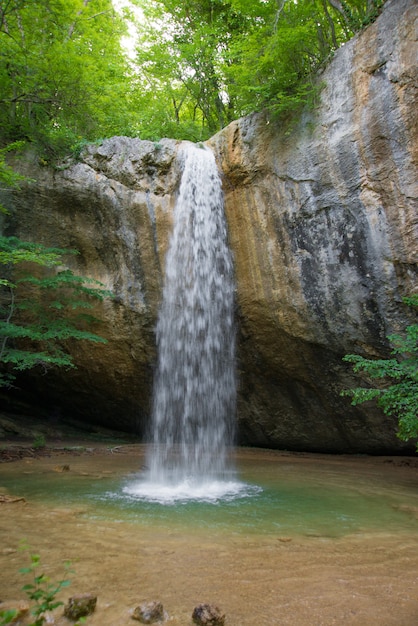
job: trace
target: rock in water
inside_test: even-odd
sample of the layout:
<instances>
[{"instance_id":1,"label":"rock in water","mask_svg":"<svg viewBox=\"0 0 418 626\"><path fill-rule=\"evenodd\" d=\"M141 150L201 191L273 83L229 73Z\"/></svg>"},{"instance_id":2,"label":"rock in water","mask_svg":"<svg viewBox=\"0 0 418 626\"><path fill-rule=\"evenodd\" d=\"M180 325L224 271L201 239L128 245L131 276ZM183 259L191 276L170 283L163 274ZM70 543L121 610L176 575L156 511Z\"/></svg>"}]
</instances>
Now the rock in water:
<instances>
[{"instance_id":1,"label":"rock in water","mask_svg":"<svg viewBox=\"0 0 418 626\"><path fill-rule=\"evenodd\" d=\"M218 607L213 605L207 604L200 604L195 607L192 614L192 618L193 622L199 626L224 626L225 622L225 614L222 613Z\"/></svg>"},{"instance_id":2,"label":"rock in water","mask_svg":"<svg viewBox=\"0 0 418 626\"><path fill-rule=\"evenodd\" d=\"M132 618L144 624L151 624L159 622L165 621L166 615L162 603L158 601L154 601L147 603L137 606L132 614Z\"/></svg>"},{"instance_id":3,"label":"rock in water","mask_svg":"<svg viewBox=\"0 0 418 626\"><path fill-rule=\"evenodd\" d=\"M69 598L68 604L64 607L64 616L73 621L77 621L79 618L87 616L93 613L96 607L97 600L97 596L89 593L85 594L82 594Z\"/></svg>"}]
</instances>

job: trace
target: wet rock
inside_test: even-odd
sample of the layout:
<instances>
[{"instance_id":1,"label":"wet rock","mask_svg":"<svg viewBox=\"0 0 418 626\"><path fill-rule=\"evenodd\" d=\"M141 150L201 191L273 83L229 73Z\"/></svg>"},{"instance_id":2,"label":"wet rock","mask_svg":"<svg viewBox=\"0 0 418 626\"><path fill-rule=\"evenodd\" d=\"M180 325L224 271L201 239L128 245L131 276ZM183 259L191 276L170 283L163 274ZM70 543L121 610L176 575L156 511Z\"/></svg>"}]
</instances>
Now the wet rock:
<instances>
[{"instance_id":1,"label":"wet rock","mask_svg":"<svg viewBox=\"0 0 418 626\"><path fill-rule=\"evenodd\" d=\"M59 465L61 466L56 466L54 467L54 471L59 473L66 472L70 471L70 466L68 465Z\"/></svg>"},{"instance_id":2,"label":"wet rock","mask_svg":"<svg viewBox=\"0 0 418 626\"><path fill-rule=\"evenodd\" d=\"M192 618L193 622L199 626L224 626L225 622L225 614L223 614L217 606L208 604L200 604L195 607L192 614Z\"/></svg>"},{"instance_id":3,"label":"wet rock","mask_svg":"<svg viewBox=\"0 0 418 626\"><path fill-rule=\"evenodd\" d=\"M88 616L93 613L96 607L97 600L97 596L88 593L70 597L68 603L64 609L64 616L71 620L75 621L82 617Z\"/></svg>"},{"instance_id":4,"label":"wet rock","mask_svg":"<svg viewBox=\"0 0 418 626\"><path fill-rule=\"evenodd\" d=\"M404 327L415 314L402 304L402 297L416 291L418 238L416 168L413 164L418 147L418 112L416 102L417 66L412 54L416 8L415 0L397 0L387 2L380 18L338 51L322 76L324 86L316 112L302 116L288 134L263 113L237 119L209 141L223 174L226 214L237 279L238 341L240 384L238 411L240 441L246 445L308 451L386 453L407 447L396 438L396 419L371 406L353 406L339 394L341 390L363 385L342 360L343 354L358 353L368 357L386 358L390 353L386 337Z\"/></svg>"},{"instance_id":5,"label":"wet rock","mask_svg":"<svg viewBox=\"0 0 418 626\"><path fill-rule=\"evenodd\" d=\"M142 604L136 607L132 615L132 619L136 620L143 624L151 624L165 621L167 617L163 607L162 603L158 601L153 601L151 602Z\"/></svg>"}]
</instances>

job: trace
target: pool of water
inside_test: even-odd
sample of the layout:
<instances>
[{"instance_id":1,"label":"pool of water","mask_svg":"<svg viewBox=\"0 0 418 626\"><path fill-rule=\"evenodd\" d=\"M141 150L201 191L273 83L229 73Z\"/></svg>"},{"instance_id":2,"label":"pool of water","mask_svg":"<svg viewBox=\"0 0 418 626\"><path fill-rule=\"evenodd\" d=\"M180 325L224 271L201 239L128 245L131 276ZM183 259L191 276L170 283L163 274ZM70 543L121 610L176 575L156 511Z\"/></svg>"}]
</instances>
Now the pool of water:
<instances>
[{"instance_id":1,"label":"pool of water","mask_svg":"<svg viewBox=\"0 0 418 626\"><path fill-rule=\"evenodd\" d=\"M64 464L69 463L69 471L60 471L64 467L53 465L57 459L3 465L0 469L0 488L31 501L48 503L52 506L81 507L83 516L99 520L126 521L145 526L193 532L208 529L215 533L295 535L338 537L351 533L386 532L418 529L418 524L415 513L418 509L416 471L407 476L384 466L350 465L312 458L293 459L260 451L255 455L243 451L236 454L236 470L219 485L211 483L203 484L195 496L160 499L148 484L149 496L144 489L144 474L138 471L140 460L115 456L97 457L79 457L60 460Z\"/></svg>"},{"instance_id":2,"label":"pool of water","mask_svg":"<svg viewBox=\"0 0 418 626\"><path fill-rule=\"evenodd\" d=\"M76 456L58 455L50 458L28 459L0 465L0 492L24 497L27 501L0 505L0 525L2 529L2 546L0 550L0 580L3 599L21 598L24 581L18 571L27 565L27 555L18 549L23 539L40 558L51 581L63 579L63 562L71 561L73 571L70 593L99 592L97 612L87 619L92 626L127 626L134 606L146 601L161 600L174 626L190 624L193 607L202 601L216 604L226 613L229 626L332 624L395 626L416 624L418 477L416 459L389 461L377 458L299 455L264 450L240 449L233 454L237 471L225 478L238 488L221 497L198 497L163 503L146 499L138 488L146 477L141 468L146 462L142 446L125 446L119 449ZM56 626L66 623L57 610Z\"/></svg>"}]
</instances>

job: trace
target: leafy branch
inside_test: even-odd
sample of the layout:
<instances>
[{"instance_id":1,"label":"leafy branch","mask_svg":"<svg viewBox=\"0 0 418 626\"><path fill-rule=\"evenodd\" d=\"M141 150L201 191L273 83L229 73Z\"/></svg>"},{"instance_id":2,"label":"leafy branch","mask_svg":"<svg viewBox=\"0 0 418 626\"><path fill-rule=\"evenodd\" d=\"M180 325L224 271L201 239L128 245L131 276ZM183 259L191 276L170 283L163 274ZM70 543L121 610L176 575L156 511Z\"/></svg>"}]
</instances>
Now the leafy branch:
<instances>
[{"instance_id":1,"label":"leafy branch","mask_svg":"<svg viewBox=\"0 0 418 626\"><path fill-rule=\"evenodd\" d=\"M43 626L47 621L47 613L53 611L64 603L57 599L58 594L72 583L67 577L54 583L45 573L40 571L41 565L40 554L29 554L30 564L26 567L21 568L19 572L23 574L27 574L32 577L32 581L24 585L22 589L30 600L34 603L31 612L34 617L34 620L28 626ZM5 626L9 624L15 624L19 613L17 609L8 609L4 610L0 610L0 626ZM65 573L69 574L74 572L70 569L71 563L67 560L64 564ZM83 618L74 625L79 626L84 623L86 619ZM29 550L29 547L23 542L21 550Z\"/></svg>"},{"instance_id":2,"label":"leafy branch","mask_svg":"<svg viewBox=\"0 0 418 626\"><path fill-rule=\"evenodd\" d=\"M48 576L43 573L38 573L38 569L41 564L39 554L30 554L30 566L18 570L24 574L31 574L33 577L33 581L24 585L22 589L27 595L29 599L36 603L31 613L35 616L35 621L29 626L42 626L46 620L45 613L53 610L63 605L63 602L56 599L57 594L71 583L66 579L53 583ZM65 562L65 569L69 571L70 563Z\"/></svg>"},{"instance_id":3,"label":"leafy branch","mask_svg":"<svg viewBox=\"0 0 418 626\"><path fill-rule=\"evenodd\" d=\"M4 369L0 373L0 386L10 386L15 378L13 371L21 371L40 366L45 371L53 366L75 368L71 355L63 348L62 343L71 340L86 340L96 343L106 343L105 339L87 329L86 325L97 321L95 317L85 311L93 308L93 301L102 301L112 295L98 280L76 275L68 269L57 272L53 269L62 263L62 255L73 254L77 251L54 248L48 248L40 244L22 241L15 237L0 237L0 270L3 269L3 275L0 279L0 365ZM28 268L28 263L34 263L45 273L35 276L31 273L23 274L18 271L21 266Z\"/></svg>"},{"instance_id":4,"label":"leafy branch","mask_svg":"<svg viewBox=\"0 0 418 626\"><path fill-rule=\"evenodd\" d=\"M353 364L353 372L364 374L372 381L379 381L380 385L369 388L359 387L354 389L342 391L342 395L351 397L354 406L374 399L387 415L395 415L398 419L398 437L405 442L418 437L418 324L412 324L406 328L404 335L395 334L388 337L393 347L391 354L394 358L384 359L367 359L359 355L350 354L345 356L343 360ZM418 307L418 293L403 299L408 306Z\"/></svg>"}]
</instances>

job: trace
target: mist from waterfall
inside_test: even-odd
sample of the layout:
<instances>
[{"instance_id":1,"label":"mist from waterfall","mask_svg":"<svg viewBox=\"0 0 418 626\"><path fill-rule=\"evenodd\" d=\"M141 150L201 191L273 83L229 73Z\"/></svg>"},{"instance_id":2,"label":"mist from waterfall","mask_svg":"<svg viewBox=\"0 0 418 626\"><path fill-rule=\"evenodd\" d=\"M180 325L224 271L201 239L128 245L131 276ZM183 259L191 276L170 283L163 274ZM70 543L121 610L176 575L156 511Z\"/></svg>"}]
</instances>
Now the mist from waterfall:
<instances>
[{"instance_id":1,"label":"mist from waterfall","mask_svg":"<svg viewBox=\"0 0 418 626\"><path fill-rule=\"evenodd\" d=\"M234 437L236 390L235 361L234 290L232 256L228 246L221 181L213 154L210 150L187 144L183 152L184 166L179 193L174 212L173 230L167 254L163 298L156 329L158 360L154 382L151 443L148 454L149 484L167 485L169 489L183 485L203 485L206 490L209 483L224 479L229 469L228 453Z\"/></svg>"}]
</instances>

